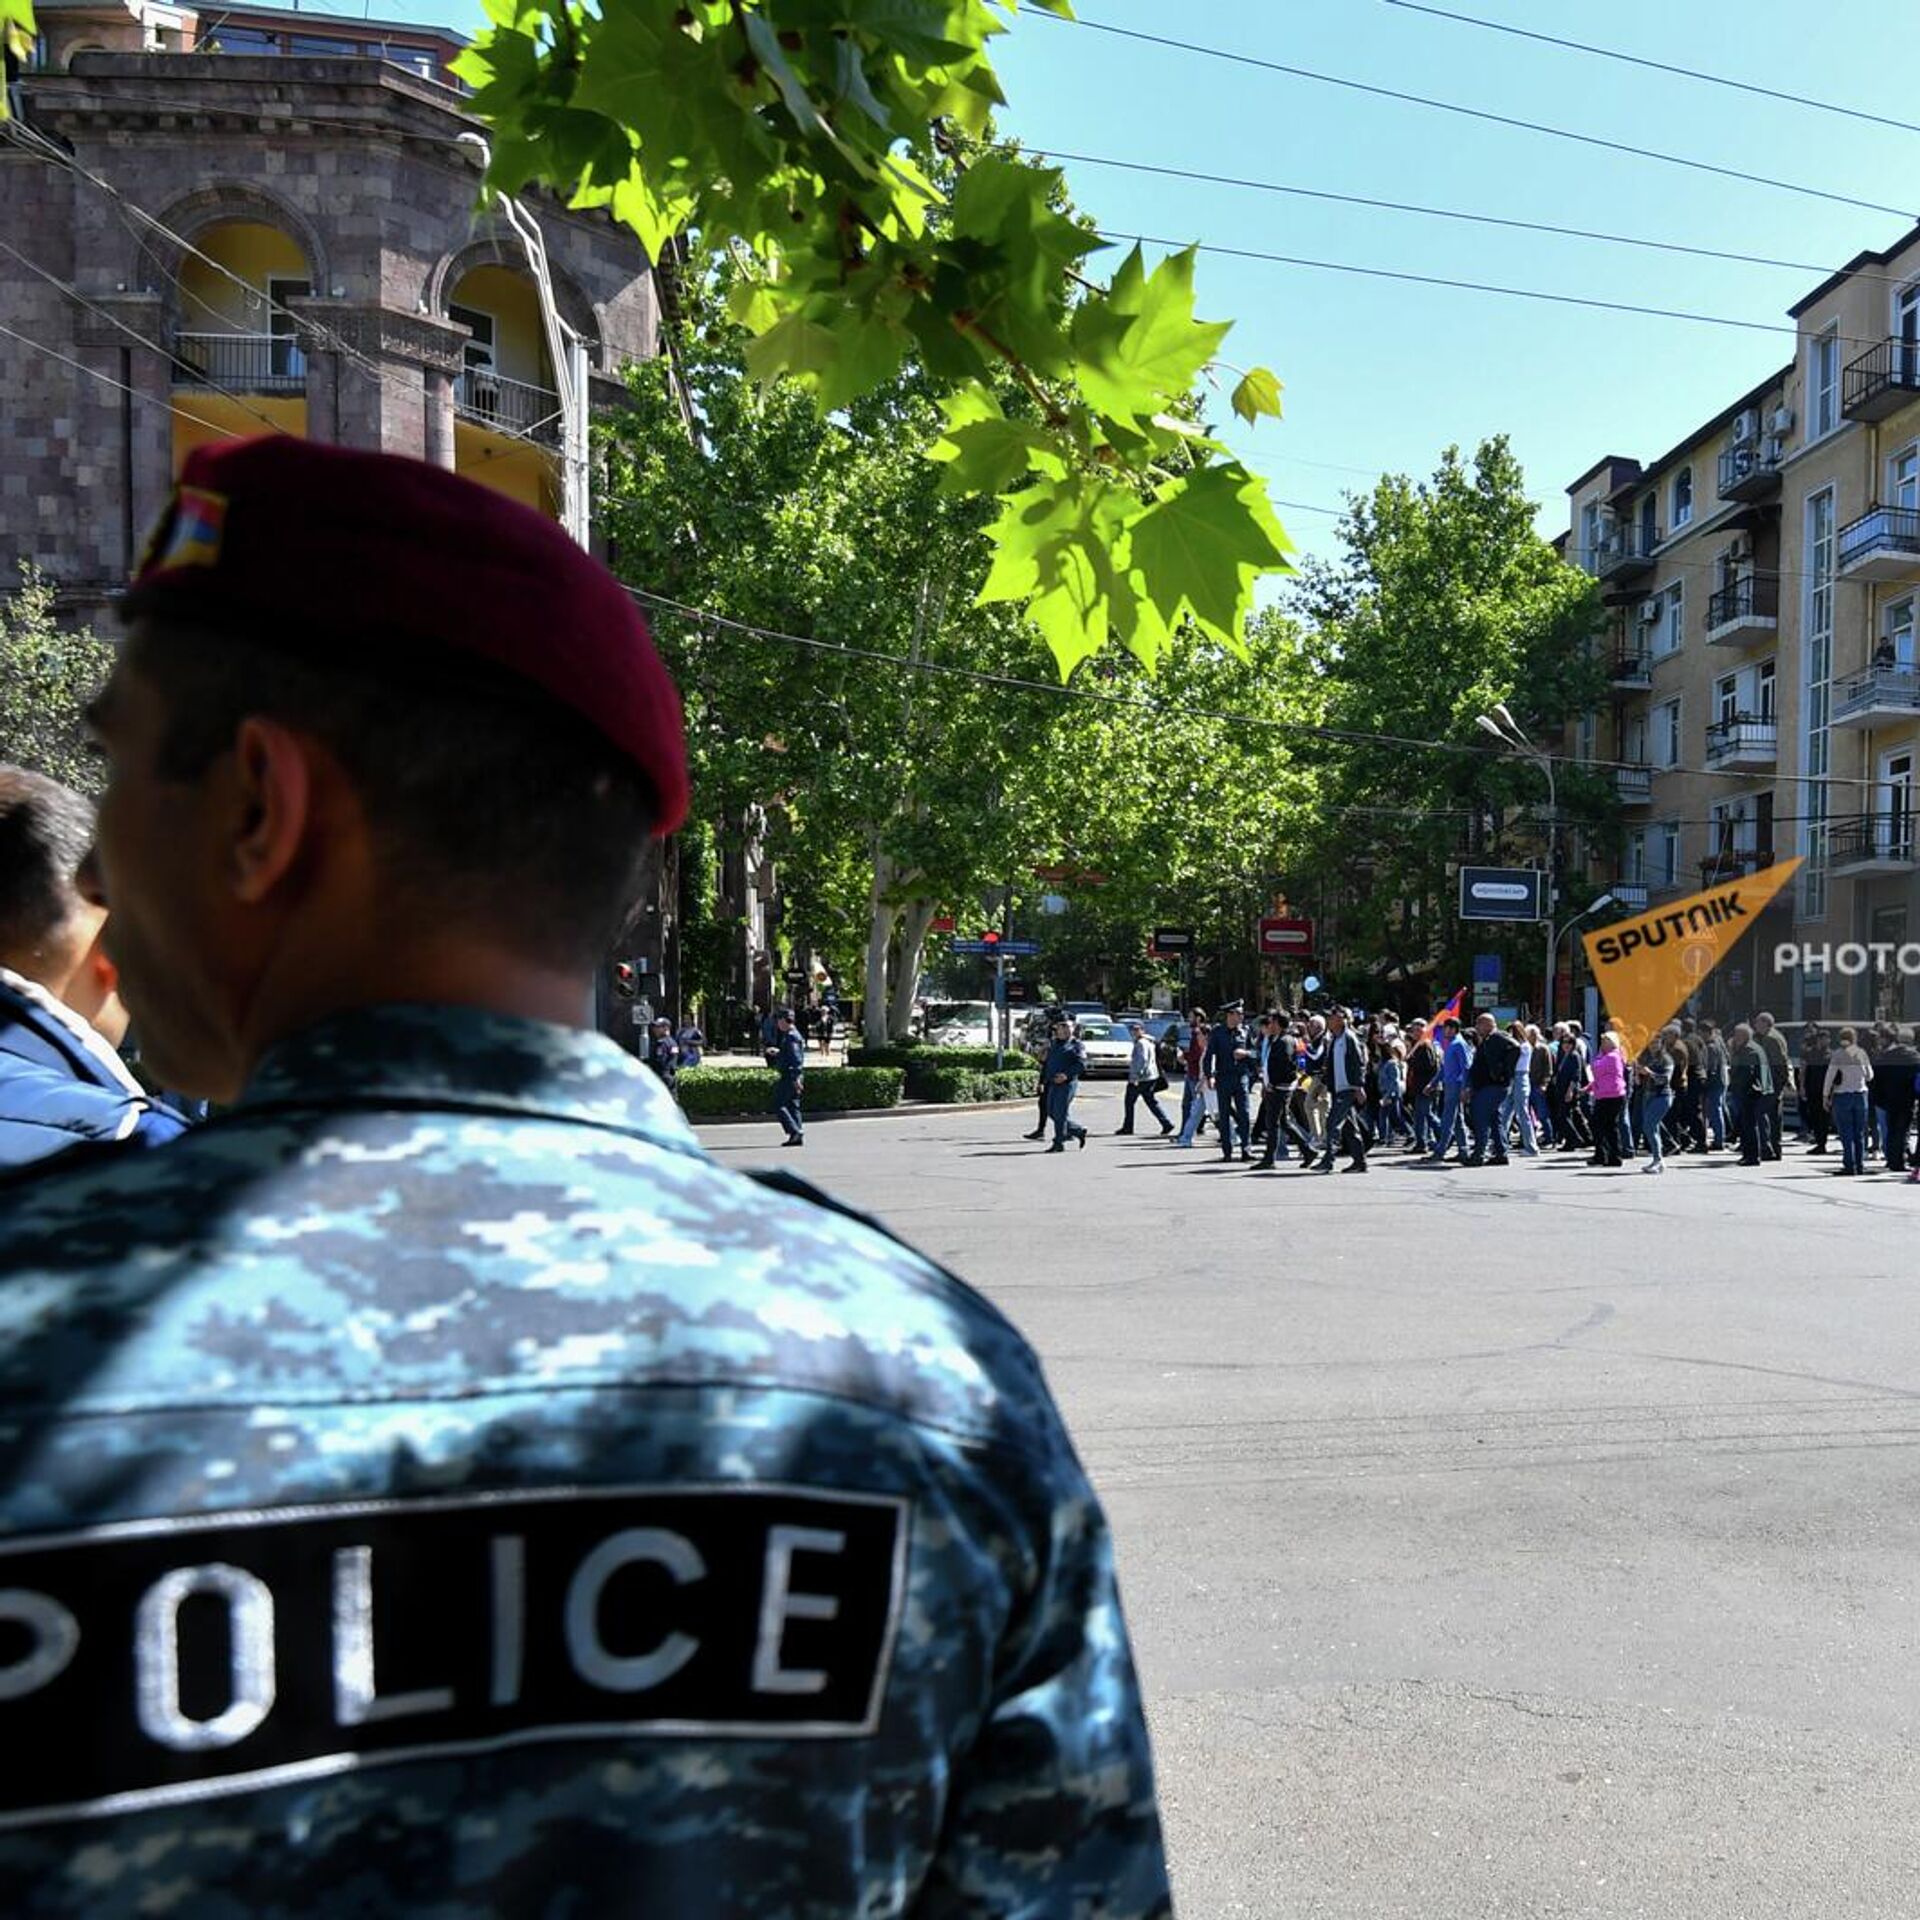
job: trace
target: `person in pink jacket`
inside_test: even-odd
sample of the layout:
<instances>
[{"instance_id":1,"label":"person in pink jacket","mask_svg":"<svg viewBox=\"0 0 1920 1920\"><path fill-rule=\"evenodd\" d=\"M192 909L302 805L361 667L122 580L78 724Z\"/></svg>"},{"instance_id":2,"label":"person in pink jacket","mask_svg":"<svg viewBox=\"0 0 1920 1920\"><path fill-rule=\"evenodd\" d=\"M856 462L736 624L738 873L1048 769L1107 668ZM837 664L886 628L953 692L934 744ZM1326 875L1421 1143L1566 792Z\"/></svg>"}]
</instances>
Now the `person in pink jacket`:
<instances>
[{"instance_id":1,"label":"person in pink jacket","mask_svg":"<svg viewBox=\"0 0 1920 1920\"><path fill-rule=\"evenodd\" d=\"M1627 1067L1618 1033L1609 1031L1602 1035L1599 1052L1594 1061L1592 1070L1595 1152L1592 1164L1617 1168L1623 1164L1620 1147L1621 1123L1628 1097Z\"/></svg>"}]
</instances>

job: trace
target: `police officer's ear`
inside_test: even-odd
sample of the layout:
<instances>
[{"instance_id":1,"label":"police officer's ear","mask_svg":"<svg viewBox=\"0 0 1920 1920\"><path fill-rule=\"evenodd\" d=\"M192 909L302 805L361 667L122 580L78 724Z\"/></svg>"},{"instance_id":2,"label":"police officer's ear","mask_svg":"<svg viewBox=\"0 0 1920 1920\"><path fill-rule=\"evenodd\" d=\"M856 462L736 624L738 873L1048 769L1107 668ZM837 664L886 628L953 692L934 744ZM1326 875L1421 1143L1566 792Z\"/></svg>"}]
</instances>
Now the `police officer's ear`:
<instances>
[{"instance_id":1,"label":"police officer's ear","mask_svg":"<svg viewBox=\"0 0 1920 1920\"><path fill-rule=\"evenodd\" d=\"M314 824L322 814L340 814L342 826L364 827L351 788L327 751L311 738L276 720L253 714L238 722L230 759L208 772L216 823L224 838L225 877L236 903L259 906L279 888L312 845ZM346 844L348 836L331 837L335 845Z\"/></svg>"}]
</instances>

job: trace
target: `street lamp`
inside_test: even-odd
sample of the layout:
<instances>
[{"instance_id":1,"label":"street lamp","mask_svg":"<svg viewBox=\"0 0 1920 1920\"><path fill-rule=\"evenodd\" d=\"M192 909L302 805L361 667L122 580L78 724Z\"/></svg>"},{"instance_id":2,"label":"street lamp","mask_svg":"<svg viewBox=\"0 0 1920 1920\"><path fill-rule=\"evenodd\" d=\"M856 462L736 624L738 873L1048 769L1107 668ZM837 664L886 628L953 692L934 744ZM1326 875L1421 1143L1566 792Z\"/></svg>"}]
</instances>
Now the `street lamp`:
<instances>
[{"instance_id":1,"label":"street lamp","mask_svg":"<svg viewBox=\"0 0 1920 1920\"><path fill-rule=\"evenodd\" d=\"M1548 983L1544 1006L1546 1027L1550 1032L1552 1021L1552 989L1560 941L1582 920L1615 903L1615 896L1610 892L1603 892L1599 897L1554 930L1549 912L1548 969Z\"/></svg>"},{"instance_id":2,"label":"street lamp","mask_svg":"<svg viewBox=\"0 0 1920 1920\"><path fill-rule=\"evenodd\" d=\"M1552 757L1529 740L1504 704L1494 703L1490 713L1476 716L1475 724L1505 748L1518 753L1538 766L1545 777L1548 799L1548 840L1545 890L1546 919L1548 923L1547 968L1543 992L1543 1019L1549 1027L1552 1021L1554 990L1554 966L1558 943L1553 930L1554 882L1557 869L1557 791Z\"/></svg>"}]
</instances>

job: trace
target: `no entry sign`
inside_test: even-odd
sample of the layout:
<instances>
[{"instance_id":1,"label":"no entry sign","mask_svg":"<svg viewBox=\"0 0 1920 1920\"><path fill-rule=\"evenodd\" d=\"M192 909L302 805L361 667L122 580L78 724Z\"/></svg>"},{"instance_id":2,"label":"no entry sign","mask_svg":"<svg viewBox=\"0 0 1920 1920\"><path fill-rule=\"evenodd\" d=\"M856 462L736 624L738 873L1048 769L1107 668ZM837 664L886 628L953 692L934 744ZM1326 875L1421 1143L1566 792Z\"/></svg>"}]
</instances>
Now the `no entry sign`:
<instances>
[{"instance_id":1,"label":"no entry sign","mask_svg":"<svg viewBox=\"0 0 1920 1920\"><path fill-rule=\"evenodd\" d=\"M1314 951L1313 921L1305 918L1270 918L1259 921L1259 948L1263 957L1278 959L1312 959Z\"/></svg>"}]
</instances>

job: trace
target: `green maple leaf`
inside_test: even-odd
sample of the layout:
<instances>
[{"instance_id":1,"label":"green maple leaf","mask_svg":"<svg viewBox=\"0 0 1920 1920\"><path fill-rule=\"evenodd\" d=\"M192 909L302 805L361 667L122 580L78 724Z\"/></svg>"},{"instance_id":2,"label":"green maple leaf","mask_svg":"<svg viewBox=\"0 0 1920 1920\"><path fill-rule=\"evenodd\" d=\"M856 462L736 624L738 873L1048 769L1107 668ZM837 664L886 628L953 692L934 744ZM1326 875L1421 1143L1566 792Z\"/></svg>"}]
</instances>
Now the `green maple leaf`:
<instances>
[{"instance_id":1,"label":"green maple leaf","mask_svg":"<svg viewBox=\"0 0 1920 1920\"><path fill-rule=\"evenodd\" d=\"M1255 368L1246 373L1233 389L1231 401L1233 412L1252 426L1263 415L1275 418L1282 417L1281 395L1282 383L1267 368Z\"/></svg>"},{"instance_id":2,"label":"green maple leaf","mask_svg":"<svg viewBox=\"0 0 1920 1920\"><path fill-rule=\"evenodd\" d=\"M1237 462L1208 467L1165 487L1131 528L1130 559L1146 596L1170 624L1185 607L1217 634L1231 639L1250 604L1253 580L1262 573L1286 568L1292 547L1271 507L1262 483Z\"/></svg>"},{"instance_id":3,"label":"green maple leaf","mask_svg":"<svg viewBox=\"0 0 1920 1920\"><path fill-rule=\"evenodd\" d=\"M1185 396L1230 330L1230 323L1203 323L1193 317L1193 249L1171 255L1148 277L1137 244L1115 277L1107 294L1086 299L1075 315L1070 335L1076 356L1075 378L1088 403L1101 413L1120 420L1150 419L1171 400Z\"/></svg>"},{"instance_id":4,"label":"green maple leaf","mask_svg":"<svg viewBox=\"0 0 1920 1920\"><path fill-rule=\"evenodd\" d=\"M744 358L749 373L765 387L784 375L817 379L830 373L841 350L841 335L791 311L747 346Z\"/></svg>"}]
</instances>

